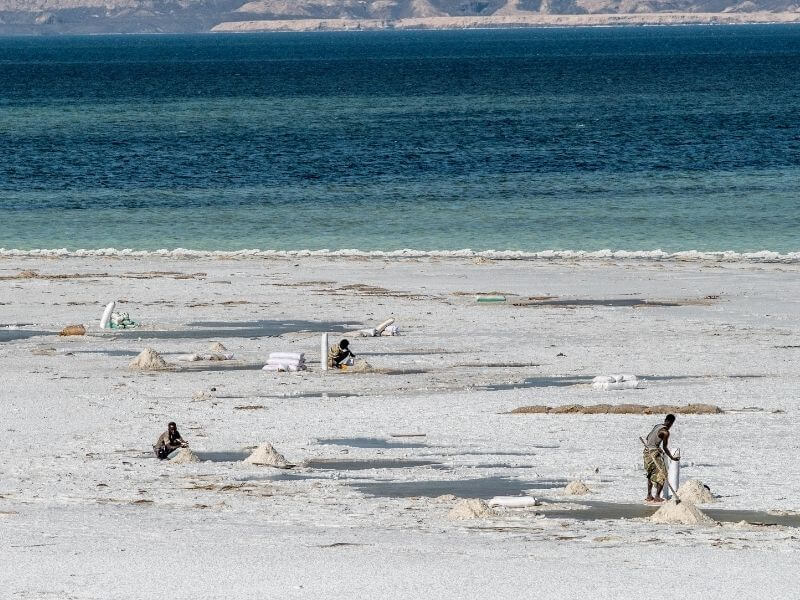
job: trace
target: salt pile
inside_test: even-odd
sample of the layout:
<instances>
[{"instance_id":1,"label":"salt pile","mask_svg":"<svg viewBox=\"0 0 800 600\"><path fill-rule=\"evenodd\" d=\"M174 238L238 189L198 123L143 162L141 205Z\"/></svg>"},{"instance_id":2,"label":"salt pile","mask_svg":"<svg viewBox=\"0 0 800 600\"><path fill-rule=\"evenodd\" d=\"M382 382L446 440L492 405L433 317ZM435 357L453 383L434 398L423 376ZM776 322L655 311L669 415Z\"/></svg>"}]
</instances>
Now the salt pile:
<instances>
[{"instance_id":1,"label":"salt pile","mask_svg":"<svg viewBox=\"0 0 800 600\"><path fill-rule=\"evenodd\" d=\"M460 520L482 518L487 518L495 515L495 511L493 511L483 499L467 499L461 501L452 509L448 512L448 518L454 520Z\"/></svg>"},{"instance_id":2,"label":"salt pile","mask_svg":"<svg viewBox=\"0 0 800 600\"><path fill-rule=\"evenodd\" d=\"M170 462L179 464L194 463L200 462L199 458L191 449L187 448L180 448L177 453L174 457L170 459Z\"/></svg>"},{"instance_id":3,"label":"salt pile","mask_svg":"<svg viewBox=\"0 0 800 600\"><path fill-rule=\"evenodd\" d=\"M165 370L169 368L169 366L163 358L156 352L150 348L146 348L130 363L129 368L134 370L149 371Z\"/></svg>"},{"instance_id":4,"label":"salt pile","mask_svg":"<svg viewBox=\"0 0 800 600\"><path fill-rule=\"evenodd\" d=\"M213 393L209 391L203 390L195 391L192 396L192 400L197 402L202 401L210 401L216 399Z\"/></svg>"},{"instance_id":5,"label":"salt pile","mask_svg":"<svg viewBox=\"0 0 800 600\"><path fill-rule=\"evenodd\" d=\"M706 526L717 525L716 521L706 515L691 502L682 501L679 505L673 500L663 504L649 519L652 523L695 525L704 525Z\"/></svg>"},{"instance_id":6,"label":"salt pile","mask_svg":"<svg viewBox=\"0 0 800 600\"><path fill-rule=\"evenodd\" d=\"M271 444L267 442L260 445L243 461L252 464L269 466L286 469L292 466L288 463L283 455L277 452Z\"/></svg>"},{"instance_id":7,"label":"salt pile","mask_svg":"<svg viewBox=\"0 0 800 600\"><path fill-rule=\"evenodd\" d=\"M372 366L365 360L361 359L357 359L352 366L348 366L347 369L348 372L364 373L372 371Z\"/></svg>"},{"instance_id":8,"label":"salt pile","mask_svg":"<svg viewBox=\"0 0 800 600\"><path fill-rule=\"evenodd\" d=\"M212 353L225 353L227 349L222 343L218 342L213 342L210 346L209 348Z\"/></svg>"},{"instance_id":9,"label":"salt pile","mask_svg":"<svg viewBox=\"0 0 800 600\"><path fill-rule=\"evenodd\" d=\"M564 493L568 495L583 495L588 494L590 490L586 484L579 480L574 480L569 483L565 488Z\"/></svg>"},{"instance_id":10,"label":"salt pile","mask_svg":"<svg viewBox=\"0 0 800 600\"><path fill-rule=\"evenodd\" d=\"M700 504L717 502L715 498L708 488L700 480L692 479L682 484L678 490L678 497L683 501L687 501L694 504Z\"/></svg>"}]
</instances>

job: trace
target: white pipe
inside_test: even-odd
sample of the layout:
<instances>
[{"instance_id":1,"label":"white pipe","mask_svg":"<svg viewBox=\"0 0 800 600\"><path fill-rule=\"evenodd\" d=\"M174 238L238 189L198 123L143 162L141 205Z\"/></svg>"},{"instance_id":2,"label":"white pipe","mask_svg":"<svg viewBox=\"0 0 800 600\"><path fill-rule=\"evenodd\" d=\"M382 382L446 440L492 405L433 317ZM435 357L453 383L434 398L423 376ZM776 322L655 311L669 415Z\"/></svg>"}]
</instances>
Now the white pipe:
<instances>
[{"instance_id":1,"label":"white pipe","mask_svg":"<svg viewBox=\"0 0 800 600\"><path fill-rule=\"evenodd\" d=\"M668 472L667 479L672 488L677 491L680 483L680 461L674 461L666 457ZM664 489L664 497L668 500L672 494L669 490L669 484ZM672 453L675 455L680 456L680 449L678 448Z\"/></svg>"},{"instance_id":2,"label":"white pipe","mask_svg":"<svg viewBox=\"0 0 800 600\"><path fill-rule=\"evenodd\" d=\"M525 508L535 506L539 504L535 497L527 496L497 496L488 501L489 506L502 506L512 508Z\"/></svg>"},{"instance_id":3,"label":"white pipe","mask_svg":"<svg viewBox=\"0 0 800 600\"><path fill-rule=\"evenodd\" d=\"M106 305L104 312L100 321L100 328L103 329L108 328L112 312L115 307L115 302L113 301Z\"/></svg>"},{"instance_id":4,"label":"white pipe","mask_svg":"<svg viewBox=\"0 0 800 600\"><path fill-rule=\"evenodd\" d=\"M328 345L328 333L323 333L321 337L321 352L320 363L322 371L327 371L328 369L327 361Z\"/></svg>"},{"instance_id":5,"label":"white pipe","mask_svg":"<svg viewBox=\"0 0 800 600\"><path fill-rule=\"evenodd\" d=\"M395 322L395 318L390 318L385 321L381 323L375 328L376 332L375 336L379 336L387 327L391 325Z\"/></svg>"},{"instance_id":6,"label":"white pipe","mask_svg":"<svg viewBox=\"0 0 800 600\"><path fill-rule=\"evenodd\" d=\"M269 354L269 358L286 359L305 361L305 353L281 352L274 352Z\"/></svg>"}]
</instances>

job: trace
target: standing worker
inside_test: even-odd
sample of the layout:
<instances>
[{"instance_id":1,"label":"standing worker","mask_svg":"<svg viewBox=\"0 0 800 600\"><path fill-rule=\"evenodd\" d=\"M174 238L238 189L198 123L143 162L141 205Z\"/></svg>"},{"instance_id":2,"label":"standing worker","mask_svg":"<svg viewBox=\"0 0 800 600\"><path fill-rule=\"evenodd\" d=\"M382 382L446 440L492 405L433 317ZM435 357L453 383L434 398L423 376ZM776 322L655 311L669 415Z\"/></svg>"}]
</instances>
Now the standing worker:
<instances>
[{"instance_id":1,"label":"standing worker","mask_svg":"<svg viewBox=\"0 0 800 600\"><path fill-rule=\"evenodd\" d=\"M662 502L665 500L660 496L667 479L667 471L664 459L664 454L674 461L678 461L680 457L673 456L668 448L669 431L676 419L675 415L669 413L665 418L664 422L655 426L644 440L645 446L643 452L644 466L647 478L647 493L646 502ZM652 494L653 485L655 485L655 495Z\"/></svg>"}]
</instances>

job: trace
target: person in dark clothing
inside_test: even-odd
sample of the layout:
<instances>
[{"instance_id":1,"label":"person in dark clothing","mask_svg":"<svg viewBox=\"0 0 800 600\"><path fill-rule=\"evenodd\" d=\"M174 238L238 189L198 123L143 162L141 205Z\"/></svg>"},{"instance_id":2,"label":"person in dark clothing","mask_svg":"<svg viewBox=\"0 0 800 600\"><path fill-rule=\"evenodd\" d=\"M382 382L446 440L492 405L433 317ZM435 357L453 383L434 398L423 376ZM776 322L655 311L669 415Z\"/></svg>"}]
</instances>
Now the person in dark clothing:
<instances>
[{"instance_id":1,"label":"person in dark clothing","mask_svg":"<svg viewBox=\"0 0 800 600\"><path fill-rule=\"evenodd\" d=\"M342 339L339 343L334 345L329 348L327 360L328 366L330 368L341 368L342 364L352 363L352 359L355 359L355 355L349 350L349 341L346 339Z\"/></svg>"},{"instance_id":2,"label":"person in dark clothing","mask_svg":"<svg viewBox=\"0 0 800 600\"><path fill-rule=\"evenodd\" d=\"M668 414L664 422L655 426L643 441L645 445L643 452L644 466L647 478L647 502L663 502L661 495L664 486L667 480L667 469L664 459L664 454L674 461L678 461L681 457L672 455L668 447L670 430L675 421L674 414ZM655 486L655 495L651 492Z\"/></svg>"},{"instance_id":3,"label":"person in dark clothing","mask_svg":"<svg viewBox=\"0 0 800 600\"><path fill-rule=\"evenodd\" d=\"M170 453L179 448L184 447L188 447L188 443L183 439L177 429L176 422L170 422L166 431L160 435L153 447L154 452L158 458L162 460L167 458Z\"/></svg>"}]
</instances>

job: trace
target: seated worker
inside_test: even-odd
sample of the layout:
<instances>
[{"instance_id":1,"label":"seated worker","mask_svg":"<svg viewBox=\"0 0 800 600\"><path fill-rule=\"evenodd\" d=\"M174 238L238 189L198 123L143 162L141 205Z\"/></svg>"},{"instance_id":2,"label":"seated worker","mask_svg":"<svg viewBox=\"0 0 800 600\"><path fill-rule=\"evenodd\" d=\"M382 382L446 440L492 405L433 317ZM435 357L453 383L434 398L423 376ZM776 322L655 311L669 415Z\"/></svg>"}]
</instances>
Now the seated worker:
<instances>
[{"instance_id":1,"label":"seated worker","mask_svg":"<svg viewBox=\"0 0 800 600\"><path fill-rule=\"evenodd\" d=\"M160 435L153 447L154 452L158 458L162 460L167 458L170 453L179 448L184 447L188 447L188 443L183 439L177 429L176 422L170 422L166 431Z\"/></svg>"},{"instance_id":2,"label":"seated worker","mask_svg":"<svg viewBox=\"0 0 800 600\"><path fill-rule=\"evenodd\" d=\"M346 339L342 339L339 343L331 346L328 351L327 362L329 368L340 368L344 365L351 365L355 356L349 349L349 341Z\"/></svg>"}]
</instances>

